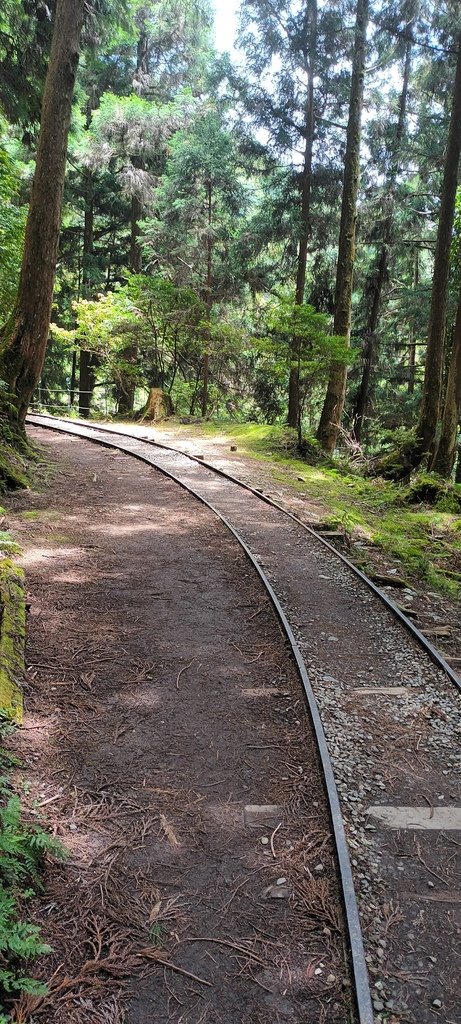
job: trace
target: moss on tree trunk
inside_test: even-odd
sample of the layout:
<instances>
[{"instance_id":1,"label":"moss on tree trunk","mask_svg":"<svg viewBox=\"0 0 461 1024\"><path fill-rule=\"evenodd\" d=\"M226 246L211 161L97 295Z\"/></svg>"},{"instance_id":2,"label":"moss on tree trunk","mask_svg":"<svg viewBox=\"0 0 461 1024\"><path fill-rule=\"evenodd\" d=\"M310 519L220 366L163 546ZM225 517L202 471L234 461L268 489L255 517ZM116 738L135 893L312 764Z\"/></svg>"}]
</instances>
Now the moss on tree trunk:
<instances>
[{"instance_id":1,"label":"moss on tree trunk","mask_svg":"<svg viewBox=\"0 0 461 1024\"><path fill-rule=\"evenodd\" d=\"M58 0L49 65L44 91L40 132L17 299L11 317L0 333L0 376L8 383L13 401L3 410L6 418L22 430L31 397L40 376L48 340L59 239L68 136L75 80L78 65L80 37L86 0Z\"/></svg>"},{"instance_id":2,"label":"moss on tree trunk","mask_svg":"<svg viewBox=\"0 0 461 1024\"><path fill-rule=\"evenodd\" d=\"M440 403L444 362L444 346L447 298L450 264L451 248L459 165L461 150L461 33L458 38L457 62L450 124L446 155L435 256L425 367L422 399L419 420L416 432L417 441L410 454L412 468L416 467L422 459L430 450L433 444L440 413Z\"/></svg>"},{"instance_id":3,"label":"moss on tree trunk","mask_svg":"<svg viewBox=\"0 0 461 1024\"><path fill-rule=\"evenodd\" d=\"M461 291L460 289L458 306L451 357L448 375L441 435L437 451L431 467L435 472L447 479L451 478L456 456L458 425L461 413Z\"/></svg>"}]
</instances>

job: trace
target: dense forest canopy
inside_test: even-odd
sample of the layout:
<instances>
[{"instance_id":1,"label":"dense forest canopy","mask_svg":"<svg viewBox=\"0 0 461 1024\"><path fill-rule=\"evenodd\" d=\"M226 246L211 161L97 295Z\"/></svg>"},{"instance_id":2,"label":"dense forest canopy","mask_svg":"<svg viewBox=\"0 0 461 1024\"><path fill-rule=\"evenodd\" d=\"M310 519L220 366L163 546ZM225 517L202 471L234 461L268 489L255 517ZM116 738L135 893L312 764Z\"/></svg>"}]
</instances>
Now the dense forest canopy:
<instances>
[{"instance_id":1,"label":"dense forest canopy","mask_svg":"<svg viewBox=\"0 0 461 1024\"><path fill-rule=\"evenodd\" d=\"M221 11L208 0L96 0L91 8L81 0L5 0L0 13L0 325L0 368L5 422L22 424L29 401L44 409L96 415L138 416L155 388L163 394L163 408L183 416L216 415L291 425L302 448L352 447L377 460L377 470L398 477L423 462L446 478L461 473L461 457L455 471L461 406L460 156L461 138L461 10L457 0L240 0L237 38L227 54L216 50L213 26ZM68 114L56 99L57 67L67 52L75 66L67 88ZM60 158L55 155L49 120L61 127ZM51 203L55 221L46 227Z\"/></svg>"}]
</instances>

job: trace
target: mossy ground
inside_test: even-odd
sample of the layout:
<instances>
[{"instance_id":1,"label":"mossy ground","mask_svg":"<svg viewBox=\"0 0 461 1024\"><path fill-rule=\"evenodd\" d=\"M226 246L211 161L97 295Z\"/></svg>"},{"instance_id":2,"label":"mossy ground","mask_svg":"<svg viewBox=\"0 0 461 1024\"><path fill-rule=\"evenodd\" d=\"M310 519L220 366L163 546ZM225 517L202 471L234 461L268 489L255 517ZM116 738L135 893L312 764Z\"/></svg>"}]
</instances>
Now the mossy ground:
<instances>
[{"instance_id":1,"label":"mossy ground","mask_svg":"<svg viewBox=\"0 0 461 1024\"><path fill-rule=\"evenodd\" d=\"M29 445L25 437L20 434L14 434L5 423L0 422L0 492L25 488L29 486L29 475L30 465L35 459L35 452Z\"/></svg>"},{"instance_id":2,"label":"mossy ground","mask_svg":"<svg viewBox=\"0 0 461 1024\"><path fill-rule=\"evenodd\" d=\"M284 428L254 424L208 423L197 425L188 424L182 430L211 439L224 436L230 445L235 443L239 453L265 462L275 483L282 484L318 503L322 515L330 521L332 526L338 525L357 538L374 544L386 554L399 561L407 571L429 582L433 587L455 595L461 593L461 515L454 510L461 499L461 487L454 488L455 500L448 493L442 493L436 505L412 501L412 489L380 479L365 478L332 463L311 465L295 456L295 434ZM359 552L354 561L362 559Z\"/></svg>"},{"instance_id":3,"label":"mossy ground","mask_svg":"<svg viewBox=\"0 0 461 1024\"><path fill-rule=\"evenodd\" d=\"M29 510L26 510L19 513L20 517L26 521L34 522L39 521L52 521L59 518L59 515L55 511L47 509L33 509Z\"/></svg>"},{"instance_id":4,"label":"mossy ground","mask_svg":"<svg viewBox=\"0 0 461 1024\"><path fill-rule=\"evenodd\" d=\"M14 720L18 722L22 721L23 707L21 686L25 671L24 657L25 637L25 584L23 571L7 559L0 561L0 594L1 614L0 637L0 717Z\"/></svg>"}]
</instances>

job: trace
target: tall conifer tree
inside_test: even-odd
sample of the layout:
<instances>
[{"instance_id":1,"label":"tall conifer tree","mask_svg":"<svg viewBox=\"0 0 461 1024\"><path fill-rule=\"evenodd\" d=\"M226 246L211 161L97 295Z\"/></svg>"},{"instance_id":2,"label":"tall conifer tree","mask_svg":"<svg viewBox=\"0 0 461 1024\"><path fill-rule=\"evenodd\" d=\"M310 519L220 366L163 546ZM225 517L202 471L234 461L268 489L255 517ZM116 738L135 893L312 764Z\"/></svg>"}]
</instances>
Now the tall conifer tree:
<instances>
[{"instance_id":1,"label":"tall conifer tree","mask_svg":"<svg viewBox=\"0 0 461 1024\"><path fill-rule=\"evenodd\" d=\"M80 39L85 10L85 0L58 0L57 4L50 58L42 104L41 125L26 233L18 295L11 317L0 333L0 376L8 383L14 403L9 405L9 416L19 428L23 428L31 396L40 376L48 338L58 248L68 140L73 96L80 51Z\"/></svg>"}]
</instances>

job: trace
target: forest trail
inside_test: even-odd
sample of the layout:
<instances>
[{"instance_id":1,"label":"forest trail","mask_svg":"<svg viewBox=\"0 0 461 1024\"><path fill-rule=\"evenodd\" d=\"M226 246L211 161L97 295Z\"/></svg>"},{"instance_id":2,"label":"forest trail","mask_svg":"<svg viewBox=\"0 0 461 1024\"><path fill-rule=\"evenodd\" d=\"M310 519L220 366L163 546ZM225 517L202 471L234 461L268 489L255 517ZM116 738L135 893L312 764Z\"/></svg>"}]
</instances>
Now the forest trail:
<instances>
[{"instance_id":1,"label":"forest trail","mask_svg":"<svg viewBox=\"0 0 461 1024\"><path fill-rule=\"evenodd\" d=\"M456 978L460 864L449 830L459 830L459 693L445 674L428 660L427 654L361 581L310 531L229 479L217 475L199 458L195 459L126 436L117 440L109 430L52 421L51 430L88 438L131 454L172 477L216 509L244 541L269 580L302 652L325 730L350 851L377 1022L389 1018L391 1023L429 1024L442 996L448 1024L461 1024ZM308 887L317 879L309 866ZM282 877L291 878L288 866ZM368 1022L371 1007L362 1018ZM296 763L286 762L296 773Z\"/></svg>"},{"instance_id":2,"label":"forest trail","mask_svg":"<svg viewBox=\"0 0 461 1024\"><path fill-rule=\"evenodd\" d=\"M345 1021L349 996L343 958L335 867L319 769L308 727L297 716L301 688L270 605L238 546L209 512L171 483L127 456L64 436L45 440L54 463L46 492L16 495L10 519L22 546L30 594L27 717L17 743L30 793L70 853L66 864L48 866L45 895L35 908L54 952L39 965L43 978L52 978L49 998L22 997L15 1019L47 1020L47 1024L200 1022ZM248 827L247 805L274 805L268 820L255 829ZM126 985L131 999L120 994Z\"/></svg>"},{"instance_id":3,"label":"forest trail","mask_svg":"<svg viewBox=\"0 0 461 1024\"><path fill-rule=\"evenodd\" d=\"M183 424L173 420L155 424L116 422L108 424L111 431L118 431L169 446L197 458L203 458L218 469L261 491L312 528L339 530L338 537L330 541L373 580L393 599L435 645L457 672L461 674L460 660L461 630L459 598L444 590L434 591L434 583L414 571L414 567L407 565L374 542L367 528L351 526L349 512L356 507L368 514L367 500L352 487L340 510L336 500L329 502L328 487L313 489L300 473L300 463L291 463L289 456L285 459L255 456L226 429L203 433L201 424ZM392 575L405 579L407 586L396 589L392 584ZM383 513L378 505L374 510L374 530ZM452 548L450 559L444 558L452 564L457 558ZM434 518L433 534L437 534L436 518ZM433 562L434 570L442 563ZM405 534L405 523L399 527ZM428 537L427 548L432 547ZM386 577L390 586L385 587Z\"/></svg>"}]
</instances>

